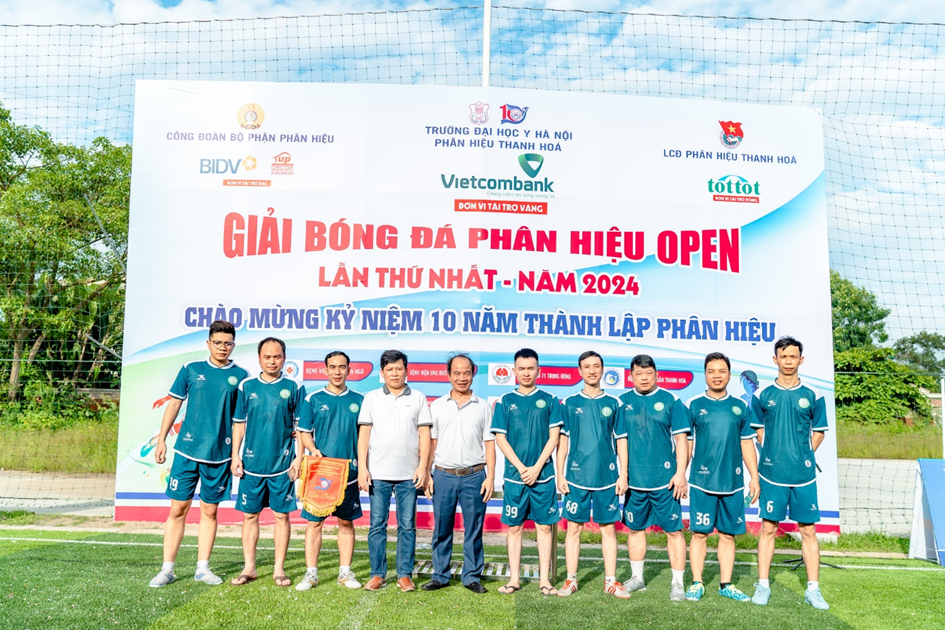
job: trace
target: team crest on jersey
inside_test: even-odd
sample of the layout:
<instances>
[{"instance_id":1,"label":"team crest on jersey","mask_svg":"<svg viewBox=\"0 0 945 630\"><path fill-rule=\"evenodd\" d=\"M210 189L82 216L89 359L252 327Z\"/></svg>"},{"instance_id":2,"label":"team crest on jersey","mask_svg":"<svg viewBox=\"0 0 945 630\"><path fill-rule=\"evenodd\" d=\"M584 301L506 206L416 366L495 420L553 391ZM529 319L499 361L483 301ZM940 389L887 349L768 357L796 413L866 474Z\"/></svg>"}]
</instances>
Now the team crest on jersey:
<instances>
[{"instance_id":1,"label":"team crest on jersey","mask_svg":"<svg viewBox=\"0 0 945 630\"><path fill-rule=\"evenodd\" d=\"M799 399L798 404L802 409L807 409L810 404L807 398L803 398Z\"/></svg>"},{"instance_id":2,"label":"team crest on jersey","mask_svg":"<svg viewBox=\"0 0 945 630\"><path fill-rule=\"evenodd\" d=\"M290 397L291 393L288 389L282 389L279 394L281 398L286 399Z\"/></svg>"},{"instance_id":3,"label":"team crest on jersey","mask_svg":"<svg viewBox=\"0 0 945 630\"><path fill-rule=\"evenodd\" d=\"M356 413L359 411L360 407L357 403L351 403L349 406L349 411L352 413Z\"/></svg>"},{"instance_id":4,"label":"team crest on jersey","mask_svg":"<svg viewBox=\"0 0 945 630\"><path fill-rule=\"evenodd\" d=\"M545 408L547 404L545 400L541 399L540 399L536 401L535 406L540 409L541 409Z\"/></svg>"},{"instance_id":5,"label":"team crest on jersey","mask_svg":"<svg viewBox=\"0 0 945 630\"><path fill-rule=\"evenodd\" d=\"M235 376L230 376L228 379L228 383L233 386L237 385L238 383L238 378Z\"/></svg>"},{"instance_id":6,"label":"team crest on jersey","mask_svg":"<svg viewBox=\"0 0 945 630\"><path fill-rule=\"evenodd\" d=\"M609 407L604 407L601 412L604 417L609 417L613 414L613 410Z\"/></svg>"},{"instance_id":7,"label":"team crest on jersey","mask_svg":"<svg viewBox=\"0 0 945 630\"><path fill-rule=\"evenodd\" d=\"M742 409L738 406L732 406L732 411L734 415L739 416L742 414Z\"/></svg>"},{"instance_id":8,"label":"team crest on jersey","mask_svg":"<svg viewBox=\"0 0 945 630\"><path fill-rule=\"evenodd\" d=\"M665 406L662 402L656 402L654 406L654 410L658 412L664 410Z\"/></svg>"}]
</instances>

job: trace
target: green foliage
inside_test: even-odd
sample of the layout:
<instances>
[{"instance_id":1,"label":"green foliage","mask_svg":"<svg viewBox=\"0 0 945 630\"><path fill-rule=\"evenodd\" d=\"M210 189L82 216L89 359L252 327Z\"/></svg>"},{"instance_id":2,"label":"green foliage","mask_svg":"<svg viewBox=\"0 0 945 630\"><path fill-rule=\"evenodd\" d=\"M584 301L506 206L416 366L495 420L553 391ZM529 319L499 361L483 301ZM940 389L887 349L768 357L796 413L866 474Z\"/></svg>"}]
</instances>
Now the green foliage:
<instances>
[{"instance_id":1,"label":"green foliage","mask_svg":"<svg viewBox=\"0 0 945 630\"><path fill-rule=\"evenodd\" d=\"M924 331L897 340L893 346L896 360L906 365L914 371L933 375L939 378L945 375L945 335ZM939 391L940 384L936 378L933 391Z\"/></svg>"},{"instance_id":2,"label":"green foliage","mask_svg":"<svg viewBox=\"0 0 945 630\"><path fill-rule=\"evenodd\" d=\"M852 348L867 347L887 341L888 337L885 327L885 319L891 311L880 306L875 295L866 289L855 285L852 281L842 278L836 271L831 271L830 276L833 334L834 348L835 352L842 352Z\"/></svg>"},{"instance_id":3,"label":"green foliage","mask_svg":"<svg viewBox=\"0 0 945 630\"><path fill-rule=\"evenodd\" d=\"M850 421L871 424L890 424L904 421L908 418L917 423L926 423L931 420L931 407L927 399L917 388L933 386L934 378L924 375L916 374L908 367L892 360L893 350L888 348L859 347L835 353L834 358L836 374L835 391L838 421Z\"/></svg>"}]
</instances>

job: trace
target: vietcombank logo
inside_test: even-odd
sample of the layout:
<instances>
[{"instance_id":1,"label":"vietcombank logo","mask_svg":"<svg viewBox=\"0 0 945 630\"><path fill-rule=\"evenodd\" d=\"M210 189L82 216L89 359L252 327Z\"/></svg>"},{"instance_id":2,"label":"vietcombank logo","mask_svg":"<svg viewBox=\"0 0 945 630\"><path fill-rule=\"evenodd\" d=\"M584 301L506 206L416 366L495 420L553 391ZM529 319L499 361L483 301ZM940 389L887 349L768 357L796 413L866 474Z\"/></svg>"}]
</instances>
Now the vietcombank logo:
<instances>
[{"instance_id":1,"label":"vietcombank logo","mask_svg":"<svg viewBox=\"0 0 945 630\"><path fill-rule=\"evenodd\" d=\"M528 152L519 156L518 162L523 171L530 179L520 179L515 175L511 179L471 176L462 177L456 174L441 174L441 182L444 188L509 191L554 192L553 187L555 182L545 177L540 180L535 180L543 164L543 155Z\"/></svg>"},{"instance_id":2,"label":"vietcombank logo","mask_svg":"<svg viewBox=\"0 0 945 630\"><path fill-rule=\"evenodd\" d=\"M713 201L719 202L760 203L760 187L759 182L750 183L746 178L736 175L727 175L716 180L708 179L708 191L713 194Z\"/></svg>"}]
</instances>

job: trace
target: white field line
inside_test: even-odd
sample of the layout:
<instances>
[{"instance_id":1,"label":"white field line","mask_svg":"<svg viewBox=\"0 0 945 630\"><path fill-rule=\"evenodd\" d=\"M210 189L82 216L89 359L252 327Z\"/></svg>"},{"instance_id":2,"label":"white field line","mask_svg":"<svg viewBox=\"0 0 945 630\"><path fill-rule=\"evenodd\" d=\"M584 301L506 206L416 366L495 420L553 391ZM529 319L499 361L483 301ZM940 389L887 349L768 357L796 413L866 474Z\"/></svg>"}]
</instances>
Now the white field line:
<instances>
[{"instance_id":1,"label":"white field line","mask_svg":"<svg viewBox=\"0 0 945 630\"><path fill-rule=\"evenodd\" d=\"M6 537L0 536L0 541L43 542L61 544L75 544L117 546L164 547L162 542L131 542L109 541L78 540L43 538L13 537ZM842 569L859 570L877 570L927 572L943 572L943 568L921 567L900 567L865 565L834 565ZM214 549L242 550L242 546L230 545L215 545ZM755 566L756 562L735 561L734 565L745 566ZM670 560L657 558L658 559L647 559L647 562L668 564ZM504 559L508 556L495 554L485 554L486 558ZM578 560L593 561L602 561L601 558L581 556ZM289 547L288 552L304 552L304 547ZM538 555L522 555L521 559L538 560ZM273 547L257 546L258 551L274 551ZM197 548L197 544L181 544L181 548ZM717 565L719 561L706 559L705 564ZM354 553L369 553L363 549L355 549ZM629 559L620 557L618 562L629 562Z\"/></svg>"}]
</instances>

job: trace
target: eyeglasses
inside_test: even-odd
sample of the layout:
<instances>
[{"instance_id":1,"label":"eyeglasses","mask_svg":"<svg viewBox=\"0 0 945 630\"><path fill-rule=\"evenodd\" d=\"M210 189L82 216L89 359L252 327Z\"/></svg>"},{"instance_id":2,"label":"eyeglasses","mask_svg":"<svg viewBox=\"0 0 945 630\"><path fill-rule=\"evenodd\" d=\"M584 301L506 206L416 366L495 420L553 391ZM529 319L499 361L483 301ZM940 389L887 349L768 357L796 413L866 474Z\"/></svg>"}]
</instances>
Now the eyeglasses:
<instances>
[{"instance_id":1,"label":"eyeglasses","mask_svg":"<svg viewBox=\"0 0 945 630\"><path fill-rule=\"evenodd\" d=\"M235 347L235 343L227 341L211 341L212 347L220 349L224 348L229 349Z\"/></svg>"}]
</instances>

